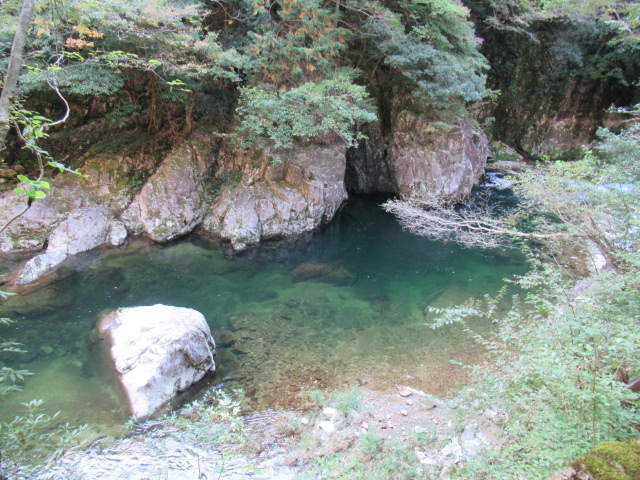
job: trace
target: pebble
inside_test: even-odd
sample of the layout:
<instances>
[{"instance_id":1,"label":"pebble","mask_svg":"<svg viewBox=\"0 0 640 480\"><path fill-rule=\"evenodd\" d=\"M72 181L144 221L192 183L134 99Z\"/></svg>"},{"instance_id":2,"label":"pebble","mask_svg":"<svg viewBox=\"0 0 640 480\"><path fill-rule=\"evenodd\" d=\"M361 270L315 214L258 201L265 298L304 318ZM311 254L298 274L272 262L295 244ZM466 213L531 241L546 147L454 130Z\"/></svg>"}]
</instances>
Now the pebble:
<instances>
[{"instance_id":1,"label":"pebble","mask_svg":"<svg viewBox=\"0 0 640 480\"><path fill-rule=\"evenodd\" d=\"M330 421L335 422L339 421L341 419L341 415L339 411L336 409L332 407L326 407L328 408L324 408L322 412L325 417L327 417Z\"/></svg>"},{"instance_id":2,"label":"pebble","mask_svg":"<svg viewBox=\"0 0 640 480\"><path fill-rule=\"evenodd\" d=\"M409 399L406 402L407 405L412 406L414 404L413 400Z\"/></svg>"},{"instance_id":3,"label":"pebble","mask_svg":"<svg viewBox=\"0 0 640 480\"><path fill-rule=\"evenodd\" d=\"M362 427L364 430L368 430L369 429L369 425L365 422L362 423Z\"/></svg>"},{"instance_id":4,"label":"pebble","mask_svg":"<svg viewBox=\"0 0 640 480\"><path fill-rule=\"evenodd\" d=\"M407 416L408 414L408 412L407 411L403 409L404 410L400 410L400 414L403 416Z\"/></svg>"},{"instance_id":5,"label":"pebble","mask_svg":"<svg viewBox=\"0 0 640 480\"><path fill-rule=\"evenodd\" d=\"M307 425L309 424L309 420L305 417L303 417L300 421L301 424L303 425Z\"/></svg>"},{"instance_id":6,"label":"pebble","mask_svg":"<svg viewBox=\"0 0 640 480\"><path fill-rule=\"evenodd\" d=\"M408 397L414 394L413 393L413 392L407 389L401 387L397 387L399 395L402 397Z\"/></svg>"},{"instance_id":7,"label":"pebble","mask_svg":"<svg viewBox=\"0 0 640 480\"><path fill-rule=\"evenodd\" d=\"M332 421L323 421L318 424L318 427L325 432L329 434L335 433L336 429L336 428Z\"/></svg>"}]
</instances>

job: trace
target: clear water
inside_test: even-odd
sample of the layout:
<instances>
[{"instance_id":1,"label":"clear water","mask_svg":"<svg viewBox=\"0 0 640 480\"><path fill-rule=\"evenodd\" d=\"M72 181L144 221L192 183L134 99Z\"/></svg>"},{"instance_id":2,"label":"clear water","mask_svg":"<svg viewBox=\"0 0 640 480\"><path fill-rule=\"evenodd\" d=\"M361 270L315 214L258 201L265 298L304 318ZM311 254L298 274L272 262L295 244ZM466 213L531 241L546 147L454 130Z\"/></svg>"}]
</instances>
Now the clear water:
<instances>
[{"instance_id":1,"label":"clear water","mask_svg":"<svg viewBox=\"0 0 640 480\"><path fill-rule=\"evenodd\" d=\"M297 408L309 400L308 391L361 385L385 391L404 384L443 396L466 378L463 370L451 363L451 359L469 363L482 361L485 353L456 327L433 330L425 326L427 305L445 306L500 289L504 278L525 271L524 259L515 251L462 249L454 244L435 243L402 231L396 220L377 206L382 199L355 197L328 227L295 241L270 243L235 257L206 238L194 237L162 247L139 242L126 248L80 255L61 277L48 287L6 301L2 313L18 321L0 332L3 337L23 343L29 352L21 355L3 354L0 363L30 370L36 374L26 380L23 391L2 399L2 419L19 413L19 402L41 397L50 411L61 411L62 418L73 423L89 423L97 427L121 424L128 417L116 389L97 365L90 335L102 310L128 306L163 304L193 308L205 314L218 344L218 372L208 383L218 384L224 377L227 388L245 388L248 408ZM490 323L477 328L491 329Z\"/></svg>"}]
</instances>

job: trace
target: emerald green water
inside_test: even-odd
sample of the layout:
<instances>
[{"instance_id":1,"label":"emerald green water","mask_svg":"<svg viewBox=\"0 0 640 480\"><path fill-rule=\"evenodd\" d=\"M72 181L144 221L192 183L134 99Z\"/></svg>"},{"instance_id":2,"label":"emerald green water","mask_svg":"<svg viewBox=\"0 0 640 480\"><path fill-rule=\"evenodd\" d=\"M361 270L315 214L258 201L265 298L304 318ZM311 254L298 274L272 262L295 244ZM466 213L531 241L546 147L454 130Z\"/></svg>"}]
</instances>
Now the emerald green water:
<instances>
[{"instance_id":1,"label":"emerald green water","mask_svg":"<svg viewBox=\"0 0 640 480\"><path fill-rule=\"evenodd\" d=\"M451 359L471 363L482 361L485 353L456 327L433 330L425 326L425 307L453 305L471 296L497 292L506 277L525 271L524 259L515 251L463 249L451 243L435 243L404 232L393 217L377 206L381 199L354 198L328 227L293 242L273 242L236 256L201 236L162 246L135 243L126 248L80 255L58 280L46 288L7 300L1 313L18 321L14 326L2 328L1 336L24 344L28 354L3 354L0 363L36 373L27 379L22 392L11 394L2 400L3 419L19 413L18 402L41 397L50 411L61 411L63 420L106 426L120 424L128 417L116 390L96 363L90 335L102 310L128 306L163 304L193 308L205 314L218 344L217 373L209 382L216 385L226 376L225 387L245 389L247 408L294 408L306 403L310 390L360 385L386 392L401 383L442 396L465 379L463 370L451 364ZM491 324L477 326L487 331Z\"/></svg>"}]
</instances>

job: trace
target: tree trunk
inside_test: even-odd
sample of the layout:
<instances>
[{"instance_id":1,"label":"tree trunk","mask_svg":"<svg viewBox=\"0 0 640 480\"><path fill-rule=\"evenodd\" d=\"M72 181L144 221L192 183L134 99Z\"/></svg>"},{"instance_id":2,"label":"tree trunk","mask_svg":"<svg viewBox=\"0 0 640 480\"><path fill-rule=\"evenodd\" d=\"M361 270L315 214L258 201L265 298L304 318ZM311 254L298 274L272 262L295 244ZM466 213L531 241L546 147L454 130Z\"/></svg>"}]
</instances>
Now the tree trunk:
<instances>
[{"instance_id":1,"label":"tree trunk","mask_svg":"<svg viewBox=\"0 0 640 480\"><path fill-rule=\"evenodd\" d=\"M24 54L24 50L31 21L35 0L24 0L20 16L17 30L15 34L10 54L7 71L4 80L4 84L0 98L0 150L5 146L6 140L10 127L9 120L11 112L13 101L17 93L17 89L18 79L22 64Z\"/></svg>"}]
</instances>

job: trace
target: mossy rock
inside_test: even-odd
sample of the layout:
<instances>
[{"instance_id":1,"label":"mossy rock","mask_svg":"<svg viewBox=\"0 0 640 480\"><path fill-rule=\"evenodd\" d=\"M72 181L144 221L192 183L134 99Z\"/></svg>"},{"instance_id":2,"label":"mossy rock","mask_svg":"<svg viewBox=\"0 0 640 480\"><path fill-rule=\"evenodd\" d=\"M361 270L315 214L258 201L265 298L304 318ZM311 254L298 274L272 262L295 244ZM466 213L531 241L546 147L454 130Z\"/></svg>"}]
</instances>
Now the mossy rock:
<instances>
[{"instance_id":1,"label":"mossy rock","mask_svg":"<svg viewBox=\"0 0 640 480\"><path fill-rule=\"evenodd\" d=\"M593 480L636 480L640 479L640 444L637 439L633 441L623 442L612 441L600 444L590 453L579 458L573 465L576 470L586 470Z\"/></svg>"}]
</instances>

